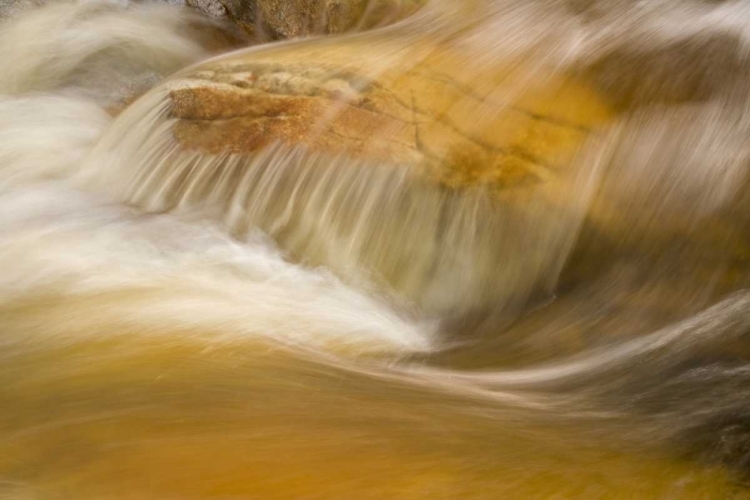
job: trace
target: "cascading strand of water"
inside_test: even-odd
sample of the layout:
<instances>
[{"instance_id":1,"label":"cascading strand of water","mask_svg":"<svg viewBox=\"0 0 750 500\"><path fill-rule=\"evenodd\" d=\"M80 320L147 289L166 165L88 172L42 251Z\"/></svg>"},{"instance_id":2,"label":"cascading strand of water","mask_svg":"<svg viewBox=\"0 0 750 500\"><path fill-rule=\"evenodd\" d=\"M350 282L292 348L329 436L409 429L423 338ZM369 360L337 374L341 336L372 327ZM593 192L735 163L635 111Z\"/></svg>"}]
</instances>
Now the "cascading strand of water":
<instances>
[{"instance_id":1,"label":"cascading strand of water","mask_svg":"<svg viewBox=\"0 0 750 500\"><path fill-rule=\"evenodd\" d=\"M108 188L120 199L155 212L174 210L218 218L241 241L258 228L274 238L295 260L313 266L324 265L359 283L371 282L382 289L386 282L430 314L459 315L490 308L496 311L516 311L536 293L540 298L550 294L582 217L574 205L567 211L553 208L542 196L532 197L525 208L495 200L481 188L458 194L425 185L406 167L312 153L301 147L277 144L251 155L227 154L215 155L182 149L172 136L175 120L168 118L168 96L162 91L154 91L120 117L87 160L81 183ZM581 182L581 200L585 200L586 178Z\"/></svg>"}]
</instances>

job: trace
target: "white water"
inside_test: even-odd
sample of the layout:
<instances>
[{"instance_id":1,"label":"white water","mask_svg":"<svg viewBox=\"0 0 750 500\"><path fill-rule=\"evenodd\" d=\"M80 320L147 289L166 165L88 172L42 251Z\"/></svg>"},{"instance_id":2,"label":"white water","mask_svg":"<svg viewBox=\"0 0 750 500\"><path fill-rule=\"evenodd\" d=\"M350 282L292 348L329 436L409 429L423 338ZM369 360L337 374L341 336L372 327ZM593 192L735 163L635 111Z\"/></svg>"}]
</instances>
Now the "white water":
<instances>
[{"instance_id":1,"label":"white water","mask_svg":"<svg viewBox=\"0 0 750 500\"><path fill-rule=\"evenodd\" d=\"M26 48L32 54L24 56L25 68L8 53L3 62L16 71L5 73L4 91L59 89L53 94L7 95L0 103L0 161L2 230L1 260L10 265L0 278L2 294L8 301L47 290L66 295L102 293L111 290L166 289L159 303L130 305L132 319L154 327L161 321L168 325L175 320L199 327L220 324L234 335L263 335L281 342L350 346L367 350L423 350L428 347L432 329L410 321L408 311L400 315L366 294L344 285L324 270L309 270L286 263L271 242L258 233L254 243L239 244L209 224L192 224L170 216L145 216L111 203L101 196L76 190L69 177L81 168L83 159L110 125L111 119L98 102L68 95L62 79L76 72L87 56L109 47L131 46L126 40L137 40L142 46L117 58L140 69L154 65L143 53L165 60L165 68L204 54L194 42L177 34L189 17L174 16L175 10L157 6L127 9L93 4L48 6L7 27L2 37L20 33L29 25L41 29L38 19L61 22L60 39L69 39L66 33L90 37L94 43L72 39L69 46L54 44L54 38L44 37L51 44ZM100 28L93 32L75 21L93 16L88 22ZM51 57L62 61L51 68ZM100 158L103 164L115 158Z\"/></svg>"}]
</instances>

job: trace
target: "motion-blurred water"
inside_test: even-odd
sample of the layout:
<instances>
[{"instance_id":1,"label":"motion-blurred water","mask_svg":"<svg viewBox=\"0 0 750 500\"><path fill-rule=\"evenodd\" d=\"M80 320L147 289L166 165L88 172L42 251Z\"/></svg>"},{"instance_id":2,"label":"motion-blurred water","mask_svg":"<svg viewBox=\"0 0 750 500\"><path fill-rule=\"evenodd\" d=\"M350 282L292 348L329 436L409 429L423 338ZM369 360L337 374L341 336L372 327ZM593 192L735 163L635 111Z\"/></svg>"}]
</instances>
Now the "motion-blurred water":
<instances>
[{"instance_id":1,"label":"motion-blurred water","mask_svg":"<svg viewBox=\"0 0 750 500\"><path fill-rule=\"evenodd\" d=\"M745 2L655 1L435 1L398 24L367 33L244 49L203 64L214 65L273 50L286 54L345 42L372 47L372 70L413 65L438 40L477 54L461 68L477 78L498 59L523 59L590 79L617 111L611 122L591 132L574 161L574 175L561 204L541 194L526 198L523 205L493 203L483 189L437 192L390 165L311 156L291 146L275 145L253 157L182 152L173 138L167 92L184 84L196 67L166 77L221 50L220 25L174 6L96 1L39 5L14 13L0 24L0 411L0 499L102 499L275 498L283 499L750 498L750 338L750 244L747 173L749 117L747 42L750 10ZM510 97L496 88L495 103Z\"/></svg>"}]
</instances>

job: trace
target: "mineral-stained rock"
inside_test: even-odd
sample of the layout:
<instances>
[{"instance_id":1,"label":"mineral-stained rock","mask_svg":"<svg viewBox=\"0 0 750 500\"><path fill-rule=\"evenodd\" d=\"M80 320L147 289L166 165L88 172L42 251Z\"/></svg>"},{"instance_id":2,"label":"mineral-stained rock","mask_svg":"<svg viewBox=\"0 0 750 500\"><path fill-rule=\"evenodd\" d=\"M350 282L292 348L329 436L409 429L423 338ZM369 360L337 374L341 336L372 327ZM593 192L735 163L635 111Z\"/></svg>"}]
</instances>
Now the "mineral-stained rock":
<instances>
[{"instance_id":1,"label":"mineral-stained rock","mask_svg":"<svg viewBox=\"0 0 750 500\"><path fill-rule=\"evenodd\" d=\"M428 51L421 60L403 70L400 61L379 61L377 48L340 44L335 47L317 46L254 53L205 66L190 74L186 84L173 90L171 114L178 119L175 134L184 147L209 152L250 153L276 142L305 146L314 151L358 157L424 168L430 178L447 187L487 186L495 189L545 182L564 173L578 147L589 135L590 129L608 118L607 108L592 90L581 83L540 70L527 71L517 67L471 68L460 53Z\"/></svg>"},{"instance_id":2,"label":"mineral-stained rock","mask_svg":"<svg viewBox=\"0 0 750 500\"><path fill-rule=\"evenodd\" d=\"M348 39L308 41L256 50L205 63L168 83L173 136L184 155L169 161L180 167L165 172L151 170L129 200L160 209L190 205L207 198L236 200L224 206L228 225L242 236L252 227L261 227L294 257L350 275L357 270L405 295L432 313L463 312L470 307L503 309L507 301L523 302L532 294L549 292L574 238L589 188L586 168L575 167L573 158L581 144L592 137L592 129L610 118L609 109L588 86L538 65L509 61L478 64L460 48L422 40L385 39L366 35ZM221 165L227 155L247 163ZM169 193L167 197L143 199L144 193Z\"/></svg>"}]
</instances>

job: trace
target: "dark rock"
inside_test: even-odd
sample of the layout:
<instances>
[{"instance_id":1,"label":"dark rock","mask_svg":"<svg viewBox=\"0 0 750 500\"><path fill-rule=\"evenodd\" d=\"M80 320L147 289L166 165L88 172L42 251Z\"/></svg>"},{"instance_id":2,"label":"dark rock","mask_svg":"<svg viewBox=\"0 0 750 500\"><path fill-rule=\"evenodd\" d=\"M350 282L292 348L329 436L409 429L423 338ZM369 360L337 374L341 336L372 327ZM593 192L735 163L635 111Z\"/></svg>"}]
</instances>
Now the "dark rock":
<instances>
[{"instance_id":1,"label":"dark rock","mask_svg":"<svg viewBox=\"0 0 750 500\"><path fill-rule=\"evenodd\" d=\"M626 108L654 103L674 103L706 100L732 86L740 79L746 79L748 75L748 58L742 47L742 41L739 35L725 32L697 36L648 49L639 50L629 45L617 47L597 58L584 69L585 73L594 80L599 88L621 107Z\"/></svg>"}]
</instances>

